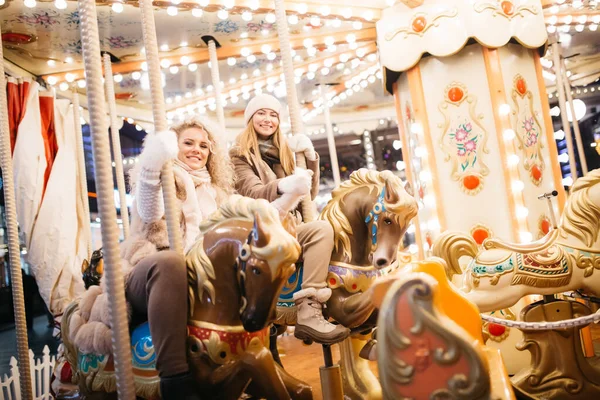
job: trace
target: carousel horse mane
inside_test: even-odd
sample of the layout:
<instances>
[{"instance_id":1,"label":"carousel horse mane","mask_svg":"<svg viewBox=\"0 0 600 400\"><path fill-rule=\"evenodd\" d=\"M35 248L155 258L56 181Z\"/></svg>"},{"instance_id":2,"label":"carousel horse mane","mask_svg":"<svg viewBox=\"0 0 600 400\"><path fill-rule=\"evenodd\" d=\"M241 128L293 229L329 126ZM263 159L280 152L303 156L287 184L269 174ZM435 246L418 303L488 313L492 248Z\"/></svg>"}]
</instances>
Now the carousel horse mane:
<instances>
[{"instance_id":1,"label":"carousel horse mane","mask_svg":"<svg viewBox=\"0 0 600 400\"><path fill-rule=\"evenodd\" d=\"M216 278L213 264L204 249L204 235L220 224L232 220L237 220L253 222L257 215L265 226L281 225L278 211L265 199L254 199L237 195L231 195L225 202L200 225L201 235L186 255L186 261L189 287L188 296L191 314L194 310L195 298L194 287L198 292L198 297L200 302L205 291L211 299L215 302L215 290L212 281ZM281 248L285 248L286 242L293 238L290 234L272 234L268 245L260 248L253 248L252 252L261 258L268 259ZM274 276L275 274L276 263L268 263Z\"/></svg>"},{"instance_id":2,"label":"carousel horse mane","mask_svg":"<svg viewBox=\"0 0 600 400\"><path fill-rule=\"evenodd\" d=\"M578 179L572 187L568 205L565 209L561 222L560 227L563 231L563 236L570 234L591 248L597 240L600 226L600 208L589 198L589 189L600 182L600 169L597 169L587 174L586 176Z\"/></svg>"},{"instance_id":3,"label":"carousel horse mane","mask_svg":"<svg viewBox=\"0 0 600 400\"><path fill-rule=\"evenodd\" d=\"M395 187L403 188L404 186L400 178L395 175L390 171L385 171L379 172L362 168L350 174L350 179L344 182L332 192L332 198L325 207L320 215L319 219L327 221L332 225L334 232L334 236L335 250L342 249L344 257L352 258L352 252L350 242L350 238L353 233L350 223L348 219L342 210L343 203L346 196L355 190L363 187L367 187L371 196L374 192L376 197L378 189L388 182ZM398 190L398 201L392 204L384 202L386 210L392 213L394 218L400 223L404 221L407 213L411 210L416 207L413 197L408 194L405 189Z\"/></svg>"}]
</instances>

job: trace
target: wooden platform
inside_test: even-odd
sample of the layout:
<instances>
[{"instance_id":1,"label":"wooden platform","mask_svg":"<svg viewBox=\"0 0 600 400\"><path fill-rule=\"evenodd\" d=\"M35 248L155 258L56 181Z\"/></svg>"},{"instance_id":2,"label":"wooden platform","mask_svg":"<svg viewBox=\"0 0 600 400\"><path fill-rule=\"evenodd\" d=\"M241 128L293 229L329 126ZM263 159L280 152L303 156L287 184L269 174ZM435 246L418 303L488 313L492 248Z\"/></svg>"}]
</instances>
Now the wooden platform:
<instances>
[{"instance_id":1,"label":"wooden platform","mask_svg":"<svg viewBox=\"0 0 600 400\"><path fill-rule=\"evenodd\" d=\"M316 344L306 346L292 335L287 335L279 337L278 346L280 351L281 359L285 369L293 376L311 385L313 389L314 400L323 400L319 375L319 368L324 365L323 355L321 346ZM339 350L338 346L332 346L334 362L339 362ZM376 362L370 362L372 371L377 375L377 367Z\"/></svg>"}]
</instances>

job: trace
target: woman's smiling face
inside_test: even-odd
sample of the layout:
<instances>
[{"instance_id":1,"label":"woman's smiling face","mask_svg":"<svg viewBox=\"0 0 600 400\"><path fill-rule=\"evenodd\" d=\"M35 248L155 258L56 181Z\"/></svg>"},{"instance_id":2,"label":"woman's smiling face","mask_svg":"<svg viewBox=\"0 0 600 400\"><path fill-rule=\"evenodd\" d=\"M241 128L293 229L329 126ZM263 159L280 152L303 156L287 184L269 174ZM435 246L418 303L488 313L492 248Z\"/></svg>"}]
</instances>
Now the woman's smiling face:
<instances>
[{"instance_id":1,"label":"woman's smiling face","mask_svg":"<svg viewBox=\"0 0 600 400\"><path fill-rule=\"evenodd\" d=\"M205 167L210 155L211 143L208 136L208 133L203 129L195 127L191 127L182 131L178 136L178 144L179 150L177 158L193 170L196 170Z\"/></svg>"},{"instance_id":2,"label":"woman's smiling face","mask_svg":"<svg viewBox=\"0 0 600 400\"><path fill-rule=\"evenodd\" d=\"M261 139L267 139L273 135L276 132L279 125L279 117L278 113L272 110L268 109L259 109L253 116L252 120L254 128L256 132Z\"/></svg>"}]
</instances>

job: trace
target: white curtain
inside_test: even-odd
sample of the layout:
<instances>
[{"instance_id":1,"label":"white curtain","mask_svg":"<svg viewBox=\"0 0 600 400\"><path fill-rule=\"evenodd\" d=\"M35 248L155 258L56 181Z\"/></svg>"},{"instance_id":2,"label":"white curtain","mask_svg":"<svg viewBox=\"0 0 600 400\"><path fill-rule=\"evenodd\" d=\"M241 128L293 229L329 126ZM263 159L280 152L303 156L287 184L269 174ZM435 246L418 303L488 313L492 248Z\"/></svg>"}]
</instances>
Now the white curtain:
<instances>
[{"instance_id":1,"label":"white curtain","mask_svg":"<svg viewBox=\"0 0 600 400\"><path fill-rule=\"evenodd\" d=\"M17 217L22 240L28 248L31 241L31 236L35 221L41 204L44 184L44 175L47 164L45 153L44 143L41 132L42 126L40 111L39 92L39 84L32 81L25 104L25 114L18 128L13 157L14 178L17 208Z\"/></svg>"},{"instance_id":2,"label":"white curtain","mask_svg":"<svg viewBox=\"0 0 600 400\"><path fill-rule=\"evenodd\" d=\"M43 199L32 232L27 258L37 282L42 297L54 315L60 315L74 298L81 294L84 288L81 276L81 266L83 259L87 257L87 237L79 234L86 230L81 227L86 222L89 226L89 221L83 221L83 206L78 198L78 183L76 135L72 107L68 100L54 100L54 125L58 147Z\"/></svg>"}]
</instances>

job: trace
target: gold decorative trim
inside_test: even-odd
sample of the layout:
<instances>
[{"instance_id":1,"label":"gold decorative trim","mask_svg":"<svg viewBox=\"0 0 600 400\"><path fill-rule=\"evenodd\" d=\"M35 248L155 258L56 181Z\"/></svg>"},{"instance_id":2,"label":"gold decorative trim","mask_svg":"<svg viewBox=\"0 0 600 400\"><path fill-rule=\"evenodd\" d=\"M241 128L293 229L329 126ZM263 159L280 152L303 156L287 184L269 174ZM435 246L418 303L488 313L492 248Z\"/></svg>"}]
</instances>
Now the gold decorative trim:
<instances>
[{"instance_id":1,"label":"gold decorative trim","mask_svg":"<svg viewBox=\"0 0 600 400\"><path fill-rule=\"evenodd\" d=\"M544 147L542 142L543 136L542 126L539 121L537 114L533 108L533 95L527 86L527 82L521 74L516 74L513 79L513 84L511 96L515 109L512 114L516 116L514 129L519 142L518 149L523 151L523 166L525 170L529 172L531 180L536 186L540 186L543 180L543 173L545 169L545 164L542 153ZM522 121L520 117L521 111L519 105L518 98L527 99L530 118L526 118ZM535 137L535 143L530 143L529 132L536 129L538 133ZM534 174L539 174L539 177L535 178ZM537 172L534 171L537 167Z\"/></svg>"},{"instance_id":2,"label":"gold decorative trim","mask_svg":"<svg viewBox=\"0 0 600 400\"><path fill-rule=\"evenodd\" d=\"M330 261L329 265L335 266L361 271L372 271L377 269L371 265L367 266L360 266L354 265L339 261Z\"/></svg>"},{"instance_id":3,"label":"gold decorative trim","mask_svg":"<svg viewBox=\"0 0 600 400\"><path fill-rule=\"evenodd\" d=\"M244 326L240 325L234 326L224 325L220 325L208 322L202 321L192 320L188 320L188 324L195 327L213 330L226 332L231 333L238 333L245 332Z\"/></svg>"},{"instance_id":4,"label":"gold decorative trim","mask_svg":"<svg viewBox=\"0 0 600 400\"><path fill-rule=\"evenodd\" d=\"M405 26L385 34L385 41L392 41L397 34L403 33L405 39L410 35L416 35L420 37L424 35L431 27L439 27L439 19L444 18L455 18L458 14L458 10L454 7L452 10L443 12L433 17L431 22L427 21L428 14L421 12L414 14L411 19L410 26Z\"/></svg>"},{"instance_id":5,"label":"gold decorative trim","mask_svg":"<svg viewBox=\"0 0 600 400\"><path fill-rule=\"evenodd\" d=\"M559 229L554 229L541 239L537 241L525 244L519 244L503 242L501 239L489 239L484 242L484 247L486 250L499 249L507 250L524 254L540 252L549 248L555 242L558 237Z\"/></svg>"},{"instance_id":6,"label":"gold decorative trim","mask_svg":"<svg viewBox=\"0 0 600 400\"><path fill-rule=\"evenodd\" d=\"M469 93L466 85L459 82L453 82L445 87L444 100L439 104L438 108L445 121L437 126L443 130L439 142L442 150L445 154L444 162L452 161L451 178L460 183L460 187L463 192L473 196L479 193L484 187L483 177L489 175L489 169L483 159L483 154L489 154L489 150L486 146L488 138L488 133L480 121L484 118L483 114L476 115L477 97ZM470 121L461 124L460 128L451 133L451 119L449 113L449 106L460 107L465 100L468 104ZM474 137L470 134L473 126L471 122L480 130ZM459 140L455 138L460 132L466 136ZM470 144L474 149L466 148ZM447 143L449 141L456 142L451 144ZM462 171L458 171L460 166Z\"/></svg>"},{"instance_id":7,"label":"gold decorative trim","mask_svg":"<svg viewBox=\"0 0 600 400\"><path fill-rule=\"evenodd\" d=\"M515 8L513 1L504 0L502 1L498 0L497 3L490 3L488 2L475 4L473 8L476 13L481 13L487 10L493 10L492 14L494 17L498 15L502 16L508 19L509 21L516 16L524 17L524 12L529 12L534 15L538 15L538 8L535 6L530 6L522 5ZM510 11L503 8L506 6L506 8L511 7Z\"/></svg>"}]
</instances>

